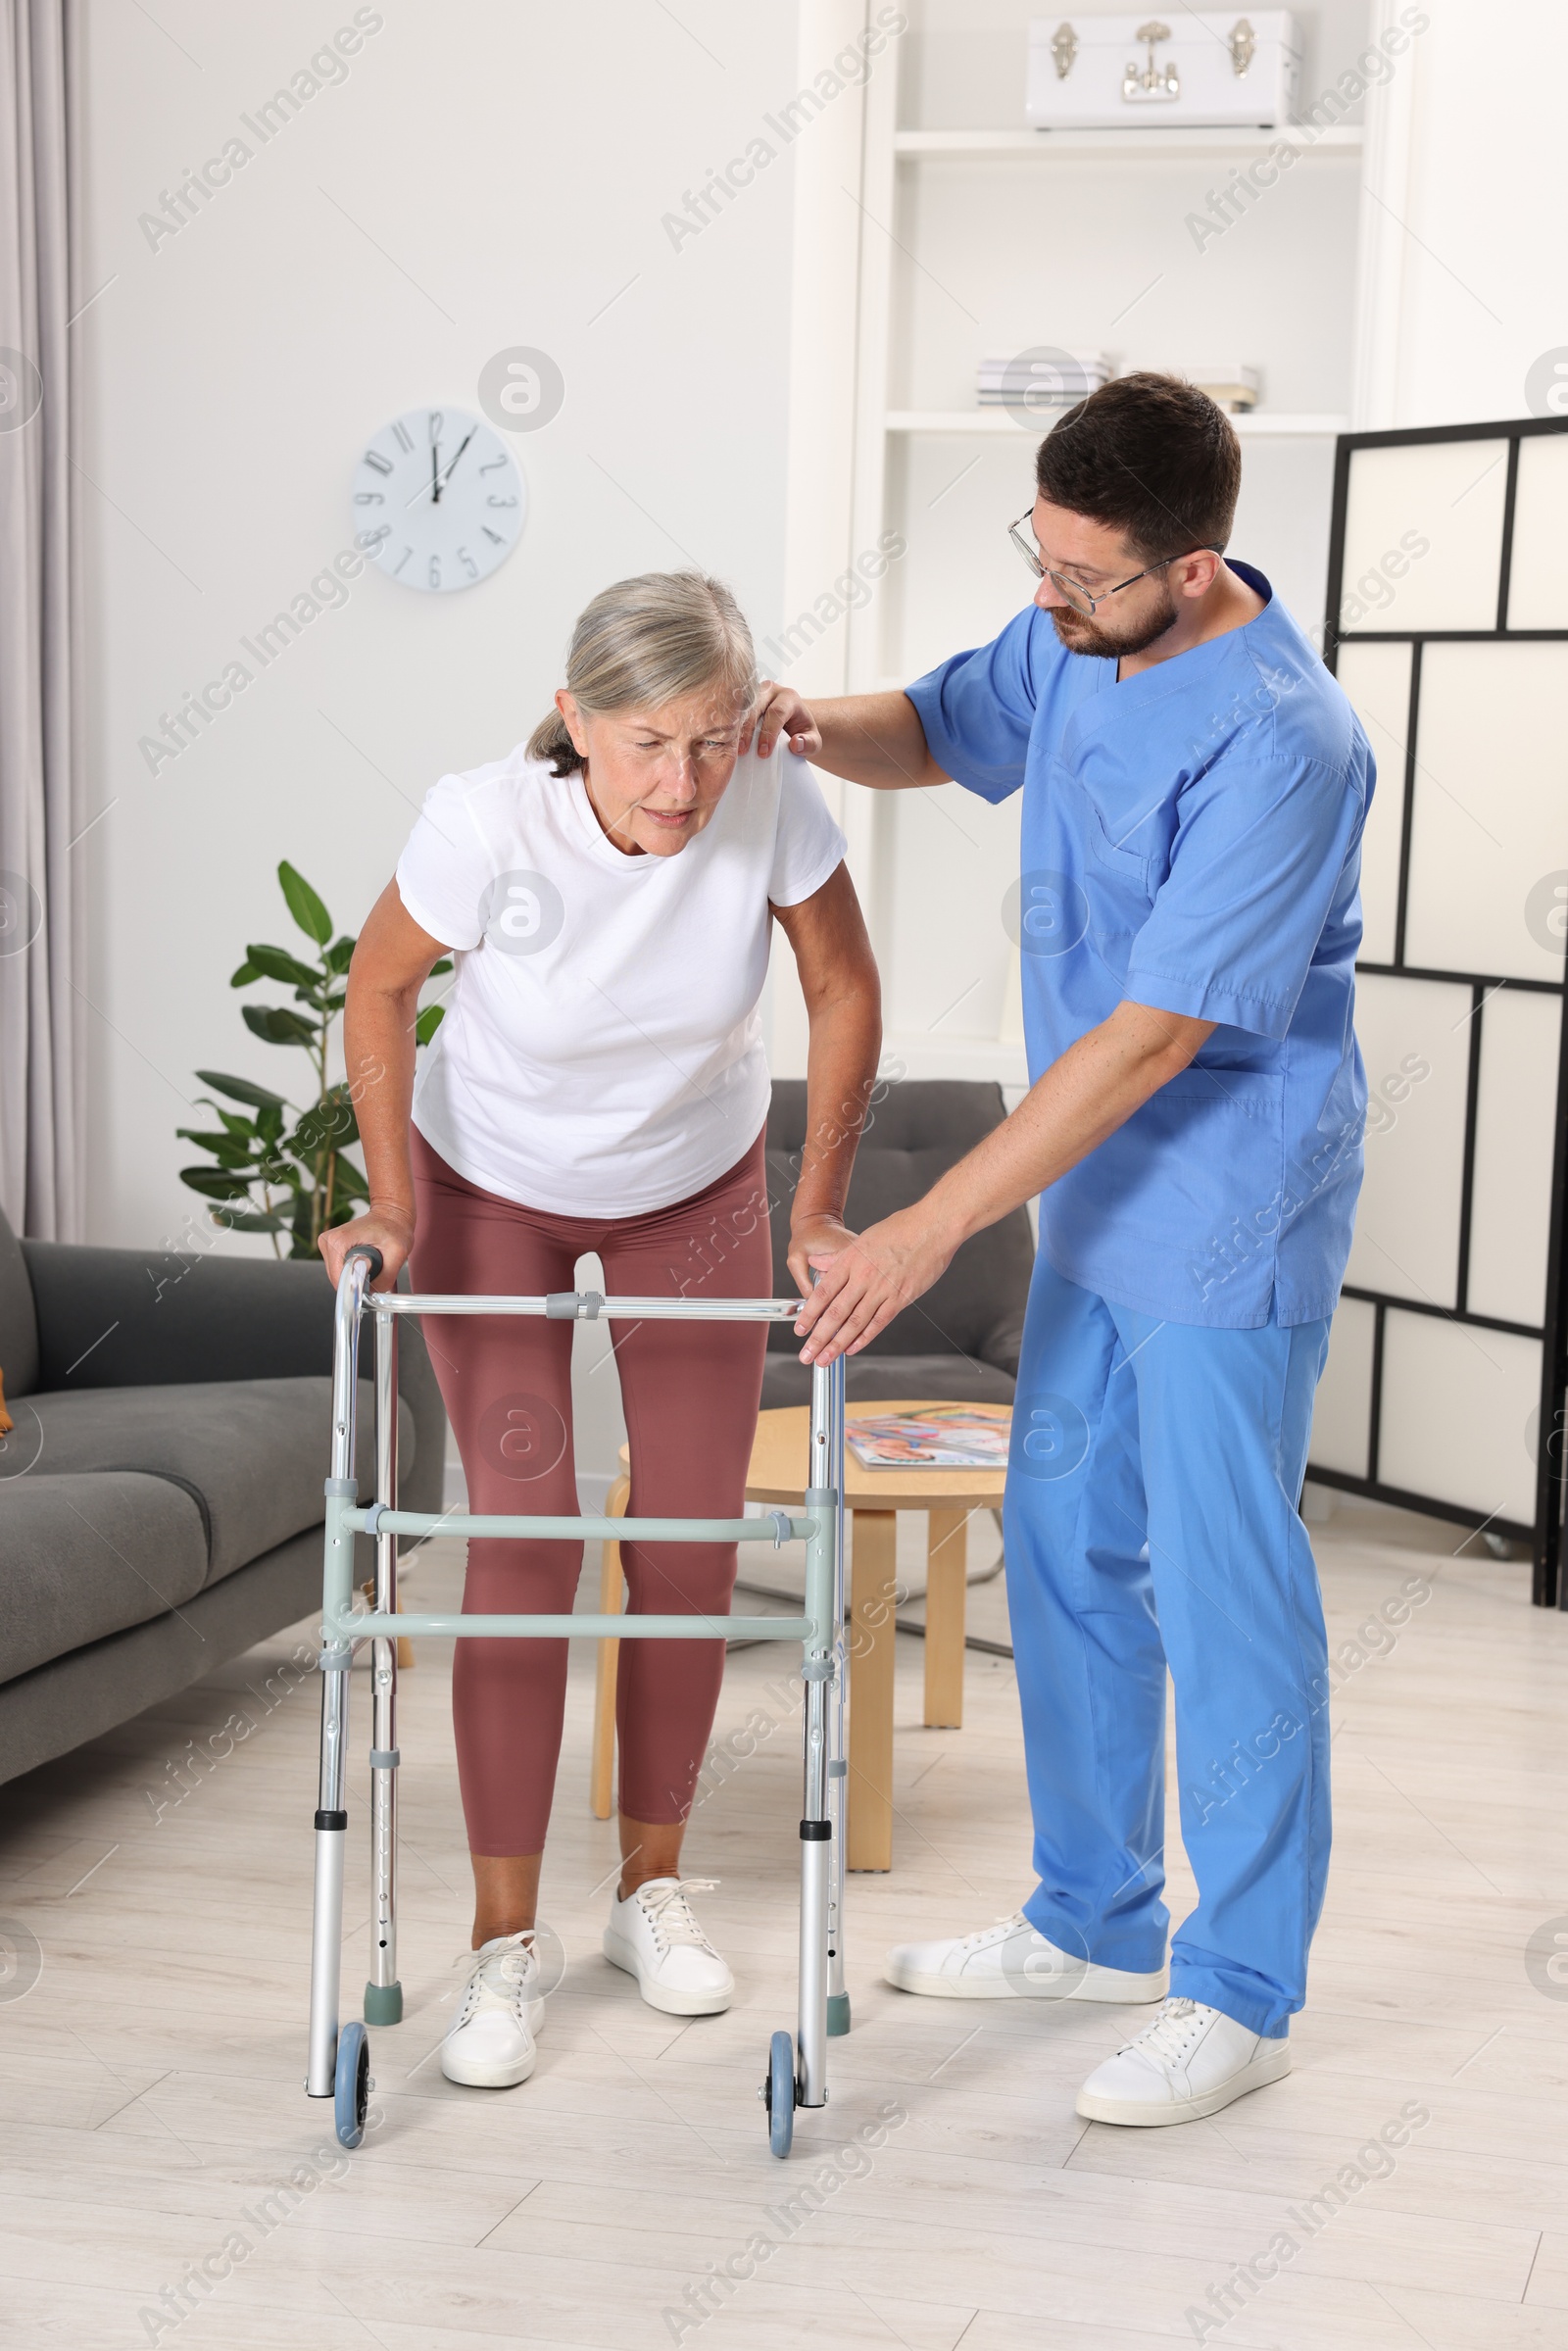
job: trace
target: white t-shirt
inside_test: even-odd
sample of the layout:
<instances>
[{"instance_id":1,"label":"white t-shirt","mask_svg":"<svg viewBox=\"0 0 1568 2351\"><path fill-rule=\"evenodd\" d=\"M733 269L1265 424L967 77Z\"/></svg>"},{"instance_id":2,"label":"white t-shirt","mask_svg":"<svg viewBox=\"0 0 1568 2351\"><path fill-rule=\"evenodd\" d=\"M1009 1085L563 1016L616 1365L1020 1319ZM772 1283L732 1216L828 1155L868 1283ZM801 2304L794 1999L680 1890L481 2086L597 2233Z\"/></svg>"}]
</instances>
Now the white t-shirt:
<instances>
[{"instance_id":1,"label":"white t-shirt","mask_svg":"<svg viewBox=\"0 0 1568 2351\"><path fill-rule=\"evenodd\" d=\"M624 855L602 832L579 772L558 778L519 746L506 759L434 784L397 868L397 889L412 919L455 952L457 969L442 1023L420 1055L412 1114L416 1128L451 1167L483 1190L546 1210L598 1218L664 1207L699 1191L741 1158L764 1124L770 1091L758 1012L770 954L769 903L788 907L813 895L841 863L847 846L805 761L780 743L766 762L745 754L707 826L674 856Z\"/></svg>"}]
</instances>

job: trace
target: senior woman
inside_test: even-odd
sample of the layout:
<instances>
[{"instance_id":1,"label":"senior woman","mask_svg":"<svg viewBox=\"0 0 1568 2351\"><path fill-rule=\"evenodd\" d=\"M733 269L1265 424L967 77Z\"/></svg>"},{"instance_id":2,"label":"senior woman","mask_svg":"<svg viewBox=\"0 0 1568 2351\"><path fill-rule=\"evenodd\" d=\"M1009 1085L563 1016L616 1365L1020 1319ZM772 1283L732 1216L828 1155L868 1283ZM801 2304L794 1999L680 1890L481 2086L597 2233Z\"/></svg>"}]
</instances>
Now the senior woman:
<instances>
[{"instance_id":1,"label":"senior woman","mask_svg":"<svg viewBox=\"0 0 1568 2351\"><path fill-rule=\"evenodd\" d=\"M808 1144L793 1199L789 1262L798 1286L847 1239L841 1211L880 1042L878 980L838 830L804 760L784 749L760 759L747 730L757 685L751 635L729 590L695 571L625 579L597 596L577 621L556 709L524 747L433 786L395 873L366 923L349 974L345 1030L370 1204L320 1244L334 1283L350 1247L374 1244L388 1288L407 1258L420 1293L540 1294L571 1288L577 1257L596 1251L611 1295L769 1296L772 1282L763 1133L769 1089L758 1011L775 920L793 947L809 1017ZM566 1642L471 1639L457 1643L453 1694L458 1762L476 1890L472 1970L441 2053L449 2080L507 2087L531 2074L543 2006L532 1931L565 1699ZM682 1838L723 1675L722 1642L626 1642L617 1677L622 1868L602 1947L655 2008L689 2016L727 2008L734 1979L697 1921L679 1869ZM661 1321L611 1325L631 1449L632 1515L739 1516L761 1387L764 1324ZM431 1317L425 1331L476 1513L574 1514L569 1322ZM474 1613L569 1611L581 1568L580 1542L471 1542L464 1606ZM627 1543L622 1551L632 1612L727 1613L737 1561L734 1545ZM457 975L416 1084L414 1026L420 984L449 951Z\"/></svg>"}]
</instances>

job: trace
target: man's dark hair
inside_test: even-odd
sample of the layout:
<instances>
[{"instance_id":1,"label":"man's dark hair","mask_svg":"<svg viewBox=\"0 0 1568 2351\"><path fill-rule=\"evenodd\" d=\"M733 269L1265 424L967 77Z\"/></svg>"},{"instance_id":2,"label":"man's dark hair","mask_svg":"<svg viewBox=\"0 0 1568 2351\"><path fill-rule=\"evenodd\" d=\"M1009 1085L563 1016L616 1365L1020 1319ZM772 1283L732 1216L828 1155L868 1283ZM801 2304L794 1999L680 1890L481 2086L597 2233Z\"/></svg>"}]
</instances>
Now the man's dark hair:
<instances>
[{"instance_id":1,"label":"man's dark hair","mask_svg":"<svg viewBox=\"0 0 1568 2351\"><path fill-rule=\"evenodd\" d=\"M1037 489L1050 503L1120 530L1130 547L1151 563L1202 547L1224 550L1230 536L1242 474L1238 436L1224 413L1206 394L1174 375L1143 371L1114 378L1067 411L1041 444L1037 456Z\"/></svg>"}]
</instances>

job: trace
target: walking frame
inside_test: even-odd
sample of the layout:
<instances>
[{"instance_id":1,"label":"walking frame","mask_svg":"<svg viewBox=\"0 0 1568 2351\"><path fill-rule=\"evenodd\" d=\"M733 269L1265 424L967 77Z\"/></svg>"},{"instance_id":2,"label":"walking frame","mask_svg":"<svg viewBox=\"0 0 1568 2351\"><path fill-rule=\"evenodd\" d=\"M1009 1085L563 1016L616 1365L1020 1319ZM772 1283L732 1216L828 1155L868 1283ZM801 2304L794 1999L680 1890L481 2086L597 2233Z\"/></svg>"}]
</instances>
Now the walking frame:
<instances>
[{"instance_id":1,"label":"walking frame","mask_svg":"<svg viewBox=\"0 0 1568 2351\"><path fill-rule=\"evenodd\" d=\"M350 1249L340 1273L335 1305L330 1473L325 1482L325 1537L321 1642L322 1703L316 1839L308 2095L334 2098L337 2138L353 2147L363 2138L370 2083L366 2024L338 2022L343 1912L349 1674L357 1644L371 1642L371 1827L373 1918L365 2023L396 2024L403 2016L396 1931L397 1641L426 1638L799 1641L803 1645L804 1758L797 2033L773 2033L762 2088L773 2154L789 2154L795 2108L819 2109L827 2103L826 2039L850 2030L843 1939L848 1650L844 1636L844 1360L812 1369L809 1481L802 1513L728 1520L468 1515L406 1512L397 1507L397 1322L403 1315L515 1315L562 1319L794 1321L799 1299L614 1298L571 1291L539 1297L423 1296L370 1291L383 1263L376 1249ZM704 1543L806 1542L808 1566L802 1616L404 1614L396 1610L397 1539L439 1535L479 1538ZM374 1320L374 1502L361 1508L354 1472L361 1326L368 1313ZM374 1608L355 1608L352 1539L362 1533L375 1541Z\"/></svg>"}]
</instances>

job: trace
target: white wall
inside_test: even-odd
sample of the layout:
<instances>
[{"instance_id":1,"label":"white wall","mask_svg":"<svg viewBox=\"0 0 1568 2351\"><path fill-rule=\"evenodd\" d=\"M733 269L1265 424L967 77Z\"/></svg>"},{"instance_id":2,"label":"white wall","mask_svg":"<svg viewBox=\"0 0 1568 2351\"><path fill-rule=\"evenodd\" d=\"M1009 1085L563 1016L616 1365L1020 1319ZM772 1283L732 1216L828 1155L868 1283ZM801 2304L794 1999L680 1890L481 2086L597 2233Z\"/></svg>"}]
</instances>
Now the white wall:
<instances>
[{"instance_id":1,"label":"white wall","mask_svg":"<svg viewBox=\"0 0 1568 2351\"><path fill-rule=\"evenodd\" d=\"M851 623L855 684L906 682L956 649L986 641L1023 606L1030 587L1004 527L1030 504L1035 434L876 436L882 409L963 413L972 409L976 361L1040 342L1103 348L1117 367L1193 368L1239 360L1262 367L1265 406L1277 412L1346 414L1351 405L1359 158L1353 147L1318 149L1229 234L1196 242L1188 220L1225 174L1212 157L1154 153L1049 154L891 161L891 119L904 128L1023 130L1028 26L1040 0L900 0L909 23L869 94L861 241L861 308L869 318L885 298L892 323L885 350L874 325L862 331L859 396L865 415L854 492L857 544L892 521L908 544L869 610ZM880 796L858 860L883 974L889 1052L912 1074L1018 1080L1017 970L1002 908L1016 868L1018 806L990 809L956 787L917 796ZM1284 601L1310 629L1322 621L1334 443L1324 437L1246 441L1244 486L1233 545L1268 572ZM1299 10L1304 106L1335 85L1366 41L1370 0L1320 0ZM800 474L804 496L814 500L824 469ZM824 191L848 211L842 184ZM801 173L822 169L819 147Z\"/></svg>"},{"instance_id":2,"label":"white wall","mask_svg":"<svg viewBox=\"0 0 1568 2351\"><path fill-rule=\"evenodd\" d=\"M353 17L352 0L278 0L265 11L162 0L153 17L119 0L85 0L86 292L103 289L76 327L89 391L82 498L91 609L91 810L107 810L80 845L91 886L91 1237L156 1243L201 1204L178 1181L197 1065L233 1069L287 1090L304 1061L250 1038L226 982L248 940L291 938L272 873L285 856L314 879L342 928L355 929L389 874L423 791L438 773L506 752L548 707L572 614L610 577L695 561L732 580L760 633L780 623L792 156L782 155L705 231L673 250L660 216L743 146L796 87L794 10L684 0L676 15L630 0L575 12L530 0L377 0L380 30L265 147L240 124ZM351 542L350 471L368 438L401 410L428 403L477 407L476 378L492 353L516 344L543 347L564 371L566 402L551 425L514 439L532 506L518 550L490 581L451 598L414 594L377 575L363 577L174 761L150 774L136 743ZM137 218L236 132L255 152L199 216L152 250Z\"/></svg>"}]
</instances>

